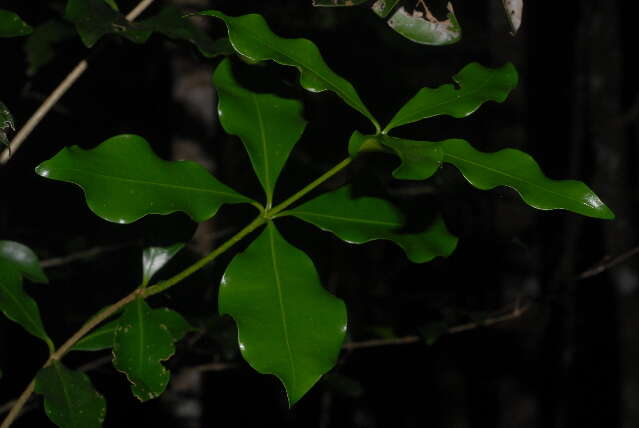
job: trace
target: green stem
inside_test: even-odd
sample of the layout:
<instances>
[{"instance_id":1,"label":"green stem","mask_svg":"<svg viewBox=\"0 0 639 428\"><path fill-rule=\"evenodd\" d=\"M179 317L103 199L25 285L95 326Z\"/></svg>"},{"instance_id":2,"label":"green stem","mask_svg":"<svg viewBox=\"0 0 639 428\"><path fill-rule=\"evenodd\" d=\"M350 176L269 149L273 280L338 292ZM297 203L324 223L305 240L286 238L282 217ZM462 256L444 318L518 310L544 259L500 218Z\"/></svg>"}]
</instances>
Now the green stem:
<instances>
[{"instance_id":1,"label":"green stem","mask_svg":"<svg viewBox=\"0 0 639 428\"><path fill-rule=\"evenodd\" d=\"M328 171L284 201L265 213L265 216L270 219L274 218L279 213L326 181L349 165L353 161L349 156L336 165Z\"/></svg>"},{"instance_id":2,"label":"green stem","mask_svg":"<svg viewBox=\"0 0 639 428\"><path fill-rule=\"evenodd\" d=\"M262 225L273 219L276 215L332 177L351 163L351 158L346 158L312 182L276 206L271 209L265 209L260 205L254 205L259 209L260 213L254 220L225 242L207 255L171 278L148 287L138 287L134 291L95 316L86 323L59 348L53 352L52 344L48 345L52 353L43 366L48 367L53 361L62 359L78 341L105 320L126 305L138 298L146 298L164 291L185 279L218 257ZM35 377L22 393L3 422L0 428L8 428L17 417L34 390L35 382Z\"/></svg>"}]
</instances>

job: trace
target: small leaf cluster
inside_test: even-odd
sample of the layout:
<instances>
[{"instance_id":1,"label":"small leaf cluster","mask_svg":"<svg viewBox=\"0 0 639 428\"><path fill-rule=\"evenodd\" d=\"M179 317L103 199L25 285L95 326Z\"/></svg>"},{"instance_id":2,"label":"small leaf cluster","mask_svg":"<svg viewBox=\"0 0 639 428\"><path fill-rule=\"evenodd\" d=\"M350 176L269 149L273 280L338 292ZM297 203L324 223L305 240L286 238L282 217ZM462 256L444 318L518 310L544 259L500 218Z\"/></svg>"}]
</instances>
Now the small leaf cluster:
<instances>
[{"instance_id":1,"label":"small leaf cluster","mask_svg":"<svg viewBox=\"0 0 639 428\"><path fill-rule=\"evenodd\" d=\"M256 218L208 256L168 280L153 283L152 278L184 245L147 248L142 256L142 282L129 296L100 312L87 322L87 331L57 349L46 334L36 302L23 291L23 278L38 283L48 282L33 252L22 244L0 240L0 310L48 345L51 357L35 378L35 391L44 396L46 414L59 426L101 426L106 413L106 403L85 374L65 368L59 360L67 352L112 349L114 367L128 378L133 395L143 402L159 396L167 387L171 374L163 363L175 353L175 343L193 328L182 315L168 308L152 308L144 299L170 288L242 240L252 237L245 250L233 256L220 282L218 313L231 315L237 326L239 348L244 359L258 372L275 375L283 383L291 407L335 364L347 332L347 304L324 288L311 256L287 241L280 219L291 215L352 245L378 240L395 242L413 263L423 263L452 254L458 239L450 233L441 214L424 230L406 233L404 213L387 200L375 197L354 198L348 185L316 195L312 192L364 153L373 151L393 153L402 163L392 174L396 180L427 180L446 163L458 169L472 186L485 190L504 185L517 190L526 204L539 209L564 209L583 215L606 219L614 218L611 210L583 183L571 180L558 181L547 178L533 159L519 150L506 149L493 153L483 153L464 140L454 138L441 141L409 140L388 135L398 127L441 115L463 118L475 112L485 101L504 102L519 80L512 64L491 69L472 62L454 76L456 84L422 89L400 108L386 126L382 126L361 99L352 83L335 73L324 60L317 46L308 39L287 39L274 34L262 16L255 14L233 17L214 10L199 13L224 22L229 35L219 47L171 9L137 24L127 21L117 9L102 0L69 0L66 11L88 48L106 34L114 34L141 44L154 32L194 43L205 56L228 55L215 68L211 79L219 98L218 115L225 132L241 140L265 195L257 201L219 180L202 166L190 161L165 161L156 155L150 143L138 135L117 135L88 150L75 146L65 148L36 167L37 174L48 179L73 183L82 188L89 209L104 220L126 225L148 215L184 212L198 223L214 217L223 204L248 204L256 208ZM232 54L252 63L269 61L298 70L300 87L312 92L330 91L370 121L373 131L368 135L355 128L349 141L343 142L344 160L289 197L277 193L278 178L296 144L303 138L308 119L303 116L302 102L270 93L257 93L241 85L235 75Z\"/></svg>"}]
</instances>

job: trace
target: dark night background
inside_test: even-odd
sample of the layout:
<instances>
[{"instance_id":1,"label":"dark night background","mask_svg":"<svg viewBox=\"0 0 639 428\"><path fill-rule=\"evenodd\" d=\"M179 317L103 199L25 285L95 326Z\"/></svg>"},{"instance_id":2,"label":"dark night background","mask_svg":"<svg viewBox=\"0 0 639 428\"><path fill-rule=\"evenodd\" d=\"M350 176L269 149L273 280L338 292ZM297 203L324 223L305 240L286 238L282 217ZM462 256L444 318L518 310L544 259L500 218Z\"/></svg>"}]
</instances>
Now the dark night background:
<instances>
[{"instance_id":1,"label":"dark night background","mask_svg":"<svg viewBox=\"0 0 639 428\"><path fill-rule=\"evenodd\" d=\"M415 139L465 138L484 152L512 146L531 154L550 178L583 180L617 213L614 221L596 220L561 211L538 211L525 205L514 191L502 188L484 193L469 186L456 170L446 167L426 182L396 182L390 176L398 161L380 154L357 162L323 189L351 180L358 193L388 197L407 211L410 227L418 227L438 209L460 241L453 256L422 265L412 265L395 245L379 242L352 247L293 219L282 222L283 236L313 257L325 286L347 302L350 342L419 335L445 323L453 327L488 318L519 301L529 309L521 317L489 327L441 336L434 344L385 345L344 351L336 368L289 412L283 389L274 377L258 375L240 359L231 320L216 315L217 288L222 272L237 248L172 291L150 299L153 306L165 305L181 311L202 331L186 338L169 364L175 378L164 397L141 405L130 395L126 378L102 362L109 353L71 354L64 361L72 368L95 362L89 376L108 401L107 427L130 426L140 422L156 427L272 426L289 427L503 427L639 427L639 347L637 336L639 300L636 257L583 280L578 275L602 261L628 253L637 245L636 148L639 105L636 82L634 17L624 1L526 2L521 32L512 38L499 0L455 0L454 6L465 35L459 44L445 47L420 46L400 37L366 8L312 8L311 0L177 1L185 10L218 9L228 14L262 13L278 35L313 39L331 68L354 84L364 102L383 124L421 87L443 85L469 61L495 67L511 60L520 71L520 84L504 104L488 103L468 119L434 118L399 129L397 135ZM132 132L146 137L163 158L192 158L204 163L224 182L258 198L260 190L239 141L225 135L216 123L210 73L219 60L201 60L193 48L155 36L144 46L108 37L89 53L76 37L58 44L55 59L32 77L25 74L24 38L1 39L0 98L13 111L18 128L78 60L90 55L90 68L35 131L8 165L0 167L0 238L23 242L46 261L100 246L100 255L48 268L50 285L25 284L40 305L45 325L56 343L62 342L98 309L126 295L139 281L141 247L190 239L196 227L184 216L149 217L127 226L104 222L89 211L77 186L40 179L32 169L68 144L91 148L113 135ZM296 71L271 64L253 68L237 62L236 69L253 87L303 99L310 123L279 180L279 197L291 194L345 157L348 138L354 129L370 133L368 122L330 93L312 94L299 88ZM46 358L46 347L4 318L0 320L0 405L17 396ZM198 229L190 246L161 275L170 275L225 239L254 215L252 207L229 207ZM1 0L0 6L17 12L35 26L55 16L63 2ZM51 426L38 405L15 423L16 427ZM202 22L213 37L224 35L224 25L211 18ZM430 1L435 16L444 16L445 2ZM121 0L121 10L129 11L135 2ZM169 1L158 0L145 16ZM190 405L189 417L178 416Z\"/></svg>"}]
</instances>

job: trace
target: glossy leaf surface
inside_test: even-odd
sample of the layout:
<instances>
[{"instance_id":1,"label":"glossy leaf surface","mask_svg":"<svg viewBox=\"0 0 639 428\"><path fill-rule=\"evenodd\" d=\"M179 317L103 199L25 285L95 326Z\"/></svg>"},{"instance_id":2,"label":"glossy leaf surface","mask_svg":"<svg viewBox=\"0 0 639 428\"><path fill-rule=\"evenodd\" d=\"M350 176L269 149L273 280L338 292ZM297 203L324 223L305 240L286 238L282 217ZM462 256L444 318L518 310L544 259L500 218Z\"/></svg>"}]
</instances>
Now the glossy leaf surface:
<instances>
[{"instance_id":1,"label":"glossy leaf surface","mask_svg":"<svg viewBox=\"0 0 639 428\"><path fill-rule=\"evenodd\" d=\"M113 364L118 371L125 373L131 384L131 391L141 402L158 397L165 389L170 379L170 372L161 364L175 353L172 336L167 327L160 322L153 314L154 312L143 299L138 299L126 306L114 335L113 353L114 357Z\"/></svg>"},{"instance_id":2,"label":"glossy leaf surface","mask_svg":"<svg viewBox=\"0 0 639 428\"><path fill-rule=\"evenodd\" d=\"M512 149L505 149L492 153L484 153L476 150L467 142L463 140L447 140L441 143L444 154L444 161L453 165L459 169L467 180L475 187L484 190L492 189L498 186L507 186L516 190L527 204L538 209L563 209L587 216L605 219L613 219L615 214L601 201L597 195L582 182L573 180L551 180L545 176L534 159L524 152Z\"/></svg>"},{"instance_id":3,"label":"glossy leaf surface","mask_svg":"<svg viewBox=\"0 0 639 428\"><path fill-rule=\"evenodd\" d=\"M307 122L302 117L303 105L297 100L287 99L271 94L260 94L252 92L240 86L233 76L230 62L227 58L218 66L213 77L213 82L218 91L219 103L218 109L220 121L226 132L240 137L248 153L255 171L266 193L267 203L271 205L275 183L291 151L303 132Z\"/></svg>"},{"instance_id":4,"label":"glossy leaf surface","mask_svg":"<svg viewBox=\"0 0 639 428\"><path fill-rule=\"evenodd\" d=\"M125 19L124 15L107 5L104 0L68 0L65 13L66 17L75 25L77 31L86 47L91 48L102 37L108 34L116 34L126 38L136 43L144 43L152 33L148 30L143 28L138 24L129 22Z\"/></svg>"},{"instance_id":5,"label":"glossy leaf surface","mask_svg":"<svg viewBox=\"0 0 639 428\"><path fill-rule=\"evenodd\" d=\"M34 252L28 247L20 243L13 241L8 241L4 240L0 242L0 260L4 259L10 262L20 273L31 281L37 283L48 283L48 280L42 269L38 258Z\"/></svg>"},{"instance_id":6,"label":"glossy leaf surface","mask_svg":"<svg viewBox=\"0 0 639 428\"><path fill-rule=\"evenodd\" d=\"M18 267L11 261L0 257L0 310L10 319L19 324L31 334L43 340L51 348L53 343L45 331L37 304L23 289L22 284L22 276Z\"/></svg>"},{"instance_id":7,"label":"glossy leaf surface","mask_svg":"<svg viewBox=\"0 0 639 428\"><path fill-rule=\"evenodd\" d=\"M107 140L94 149L86 150L74 146L63 149L51 159L44 162L36 168L36 172L43 177L77 184L84 190L88 206L97 215L107 220L120 223L129 223L149 214L167 214L179 211L185 212L196 221L203 221L213 216L222 204L247 202L251 201L217 180L199 164L189 161L179 161L171 162L162 160L153 153L147 141L136 135L120 135Z\"/></svg>"},{"instance_id":8,"label":"glossy leaf surface","mask_svg":"<svg viewBox=\"0 0 639 428\"><path fill-rule=\"evenodd\" d=\"M184 247L184 243L178 243L168 247L148 247L143 250L143 284L146 285L150 282L151 278L163 267Z\"/></svg>"},{"instance_id":9,"label":"glossy leaf surface","mask_svg":"<svg viewBox=\"0 0 639 428\"><path fill-rule=\"evenodd\" d=\"M313 6L318 7L342 7L353 6L365 3L370 0L313 0Z\"/></svg>"},{"instance_id":10,"label":"glossy leaf surface","mask_svg":"<svg viewBox=\"0 0 639 428\"><path fill-rule=\"evenodd\" d=\"M379 16L383 18L387 17L390 13L397 5L399 2L399 0L376 0L370 8Z\"/></svg>"},{"instance_id":11,"label":"glossy leaf surface","mask_svg":"<svg viewBox=\"0 0 639 428\"><path fill-rule=\"evenodd\" d=\"M101 427L106 415L106 402L103 396L97 392L86 374L81 372L67 369L58 361L53 361L51 365L40 370L36 377L35 391L44 396L44 403L45 411L50 420L60 427L65 428L97 428Z\"/></svg>"},{"instance_id":12,"label":"glossy leaf surface","mask_svg":"<svg viewBox=\"0 0 639 428\"><path fill-rule=\"evenodd\" d=\"M343 302L330 294L321 286L317 272L312 262L305 253L290 245L279 233L273 224L269 223L264 231L244 252L237 255L228 267L222 279L219 295L219 313L232 315L237 325L239 345L243 356L250 365L261 373L277 375L286 388L289 404L293 405L314 385L321 376L333 367L343 342L346 329L346 311Z\"/></svg>"},{"instance_id":13,"label":"glossy leaf surface","mask_svg":"<svg viewBox=\"0 0 639 428\"><path fill-rule=\"evenodd\" d=\"M443 85L435 89L423 88L410 100L404 105L385 128L384 133L396 127L438 115L447 115L459 118L465 117L473 113L485 102L490 101L503 102L513 88L517 85L518 77L516 70L512 64L508 63L497 69L486 68L477 63L470 63L454 76L453 80L459 85L459 90L451 84Z\"/></svg>"},{"instance_id":14,"label":"glossy leaf surface","mask_svg":"<svg viewBox=\"0 0 639 428\"><path fill-rule=\"evenodd\" d=\"M6 135L7 130L15 130L14 120L10 112L3 102L0 101L0 144L7 146L9 145L9 141Z\"/></svg>"},{"instance_id":15,"label":"glossy leaf surface","mask_svg":"<svg viewBox=\"0 0 639 428\"><path fill-rule=\"evenodd\" d=\"M329 90L337 94L350 106L371 120L376 129L380 129L378 123L361 100L350 82L336 74L328 67L315 44L307 39L289 39L280 37L272 32L262 16L255 14L251 14L238 17L231 17L217 11L211 10L199 14L216 17L224 21L228 29L229 38L236 51L254 61L272 60L280 64L296 67L300 73L300 84L306 89L312 92L318 92Z\"/></svg>"},{"instance_id":16,"label":"glossy leaf surface","mask_svg":"<svg viewBox=\"0 0 639 428\"><path fill-rule=\"evenodd\" d=\"M73 37L75 32L72 26L65 22L53 20L36 27L25 43L25 49L28 63L27 74L34 75L40 69L51 61L56 55L56 48L58 44Z\"/></svg>"},{"instance_id":17,"label":"glossy leaf surface","mask_svg":"<svg viewBox=\"0 0 639 428\"><path fill-rule=\"evenodd\" d=\"M416 263L421 263L429 261L439 256L449 256L454 250L457 244L457 238L449 233L441 218L437 218L430 227L420 233L404 233L400 231L405 225L403 216L399 210L387 201L382 199L369 197L352 198L349 187L342 187L335 191L323 194L300 206L287 212L324 230L331 232L341 239L349 243L360 244L380 239L392 241L403 249L410 260Z\"/></svg>"},{"instance_id":18,"label":"glossy leaf surface","mask_svg":"<svg viewBox=\"0 0 639 428\"><path fill-rule=\"evenodd\" d=\"M390 27L406 38L416 43L435 46L442 46L457 43L461 38L461 28L457 20L450 2L447 6L448 10L447 19L441 21L437 19L426 9L425 13L418 11L408 13L403 6L397 10L387 22Z\"/></svg>"},{"instance_id":19,"label":"glossy leaf surface","mask_svg":"<svg viewBox=\"0 0 639 428\"><path fill-rule=\"evenodd\" d=\"M349 152L353 158L360 152L371 151L382 151L395 153L401 160L401 165L393 171L393 177L406 180L423 180L432 176L440 167L443 161L443 152L439 143L411 140L392 137L387 135L371 136L367 136L355 131L349 142Z\"/></svg>"},{"instance_id":20,"label":"glossy leaf surface","mask_svg":"<svg viewBox=\"0 0 639 428\"><path fill-rule=\"evenodd\" d=\"M24 36L29 34L33 31L32 27L22 20L18 15L13 12L4 9L0 9L0 37L9 37Z\"/></svg>"},{"instance_id":21,"label":"glossy leaf surface","mask_svg":"<svg viewBox=\"0 0 639 428\"><path fill-rule=\"evenodd\" d=\"M97 351L111 348L113 344L115 332L119 324L119 318L108 322L102 325L91 332L78 341L71 349L75 351Z\"/></svg>"}]
</instances>

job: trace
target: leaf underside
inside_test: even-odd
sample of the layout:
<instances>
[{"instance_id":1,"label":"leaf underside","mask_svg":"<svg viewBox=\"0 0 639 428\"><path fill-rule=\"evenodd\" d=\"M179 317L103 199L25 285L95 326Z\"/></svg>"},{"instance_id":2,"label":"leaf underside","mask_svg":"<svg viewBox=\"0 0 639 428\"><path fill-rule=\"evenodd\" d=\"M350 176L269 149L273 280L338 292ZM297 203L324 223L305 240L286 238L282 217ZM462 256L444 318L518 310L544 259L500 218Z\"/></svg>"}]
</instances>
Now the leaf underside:
<instances>
[{"instance_id":1,"label":"leaf underside","mask_svg":"<svg viewBox=\"0 0 639 428\"><path fill-rule=\"evenodd\" d=\"M273 224L269 223L266 228L248 248L233 259L222 279L219 295L219 313L231 315L237 324L240 349L247 362L260 373L277 375L286 388L289 404L293 405L314 385L321 376L333 367L344 339L346 328L346 311L343 302L330 294L321 286L316 269L307 255L284 240Z\"/></svg>"},{"instance_id":2,"label":"leaf underside","mask_svg":"<svg viewBox=\"0 0 639 428\"><path fill-rule=\"evenodd\" d=\"M461 38L461 28L457 20L451 4L452 3L448 3L448 10L447 19L439 21L426 8L425 13L418 11L409 14L404 7L400 7L391 17L387 23L391 28L404 37L416 43L434 46L442 46L457 43ZM380 9L379 14L388 13L385 7Z\"/></svg>"},{"instance_id":3,"label":"leaf underside","mask_svg":"<svg viewBox=\"0 0 639 428\"><path fill-rule=\"evenodd\" d=\"M439 256L448 257L454 250L457 243L457 238L449 233L442 219L438 217L426 230L420 233L404 233L400 231L405 225L401 212L386 200L370 197L352 198L350 189L347 185L335 191L323 194L304 204L287 212L324 230L331 232L341 239L349 243L360 244L380 239L392 241L403 249L410 260L416 263L423 263L431 260Z\"/></svg>"},{"instance_id":4,"label":"leaf underside","mask_svg":"<svg viewBox=\"0 0 639 428\"><path fill-rule=\"evenodd\" d=\"M59 362L54 360L51 365L40 370L37 375L35 391L44 396L44 403L45 411L50 420L60 427L65 428L97 428L101 427L106 415L106 401L102 395L96 391L85 373L68 369Z\"/></svg>"},{"instance_id":5,"label":"leaf underside","mask_svg":"<svg viewBox=\"0 0 639 428\"><path fill-rule=\"evenodd\" d=\"M168 214L179 211L184 212L196 221L203 221L213 216L222 204L249 202L251 201L217 180L200 165L194 162L186 161L167 162L161 159L153 153L147 141L136 135L120 135L107 140L92 150L85 150L75 146L65 148L50 160L44 162L36 168L36 172L43 177L77 184L84 190L88 206L97 215L109 221L120 223L131 223L148 214Z\"/></svg>"}]
</instances>

